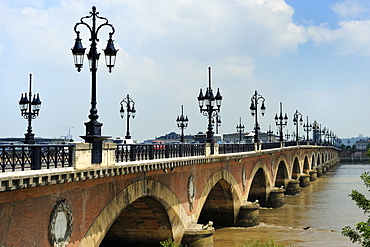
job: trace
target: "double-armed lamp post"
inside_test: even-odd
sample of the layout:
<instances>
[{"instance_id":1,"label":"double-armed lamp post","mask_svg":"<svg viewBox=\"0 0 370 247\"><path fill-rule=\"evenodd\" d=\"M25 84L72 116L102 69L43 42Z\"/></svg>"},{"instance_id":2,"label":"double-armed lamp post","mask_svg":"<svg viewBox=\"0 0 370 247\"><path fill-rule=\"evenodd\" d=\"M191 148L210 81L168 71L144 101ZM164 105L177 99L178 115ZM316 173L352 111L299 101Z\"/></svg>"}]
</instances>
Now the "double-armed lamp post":
<instances>
[{"instance_id":1,"label":"double-armed lamp post","mask_svg":"<svg viewBox=\"0 0 370 247\"><path fill-rule=\"evenodd\" d=\"M306 139L308 143L309 139L309 131L311 131L312 127L312 126L308 121L308 115L307 117L307 121L303 126L305 132L306 130L307 135L307 139Z\"/></svg>"},{"instance_id":2,"label":"double-armed lamp post","mask_svg":"<svg viewBox=\"0 0 370 247\"><path fill-rule=\"evenodd\" d=\"M91 88L91 107L89 117L90 121L85 123L86 129L86 135L81 137L87 142L93 144L92 163L102 163L102 140L108 138L101 136L101 128L103 124L97 121L98 117L96 90L97 86L96 83L98 62L100 55L97 51L98 34L102 27L106 26L110 28L112 32L109 32L109 39L105 50L104 50L106 65L110 73L114 67L115 63L117 50L115 48L113 42L112 37L115 32L113 25L109 23L106 18L99 16L99 12L95 11L97 7L93 6L89 16L82 17L79 22L75 24L74 29L77 36L72 50L75 66L78 72L80 72L83 65L83 58L85 54L85 49L82 45L80 35L80 31L77 30L78 26L81 25L86 26L90 34L89 42L91 42L89 51L87 55L90 67L92 87ZM85 22L85 20L92 18L92 26ZM97 19L101 20L103 23L97 26Z\"/></svg>"},{"instance_id":3,"label":"double-armed lamp post","mask_svg":"<svg viewBox=\"0 0 370 247\"><path fill-rule=\"evenodd\" d=\"M296 111L293 115L293 122L296 127L296 132L295 134L297 145L299 141L299 125L302 125L303 121L303 116L297 109Z\"/></svg>"},{"instance_id":4,"label":"double-armed lamp post","mask_svg":"<svg viewBox=\"0 0 370 247\"><path fill-rule=\"evenodd\" d=\"M200 111L203 115L208 117L208 129L206 133L206 142L211 144L211 154L215 153L214 152L213 144L214 138L213 126L212 122L212 118L217 115L218 112L220 112L222 97L218 88L217 93L215 97L211 86L211 67L208 67L209 77L209 86L206 88L206 92L204 96L201 89L200 88L200 92L197 99L198 99L198 103L199 105Z\"/></svg>"},{"instance_id":5,"label":"double-armed lamp post","mask_svg":"<svg viewBox=\"0 0 370 247\"><path fill-rule=\"evenodd\" d=\"M279 129L279 139L282 147L283 141L283 129L286 125L287 126L288 117L286 113L285 112L285 116L283 118L282 102L280 102L280 111L279 118L277 114L276 113L274 120L275 118L275 123L276 125Z\"/></svg>"},{"instance_id":6,"label":"double-armed lamp post","mask_svg":"<svg viewBox=\"0 0 370 247\"><path fill-rule=\"evenodd\" d=\"M127 114L126 121L127 121L126 124L127 129L125 139L131 139L130 131L129 126L129 121L130 117L135 118L136 112L135 106L135 102L130 97L128 93L126 97L120 103L121 107L120 108L120 115L123 120L125 113L124 106L125 104L126 110L126 116Z\"/></svg>"},{"instance_id":7,"label":"double-armed lamp post","mask_svg":"<svg viewBox=\"0 0 370 247\"><path fill-rule=\"evenodd\" d=\"M258 121L258 105L259 101L262 101L260 109L261 109L261 115L264 116L266 108L264 102L265 102L265 98L261 95L257 93L257 90L255 90L255 92L253 96L252 95L251 100L250 111L253 118L253 116L255 117L254 134L254 141L256 149L258 149L258 142L259 144L258 134L260 129Z\"/></svg>"},{"instance_id":8,"label":"double-armed lamp post","mask_svg":"<svg viewBox=\"0 0 370 247\"><path fill-rule=\"evenodd\" d=\"M269 125L269 130L267 132L268 138L268 142L272 142L273 131L271 129L271 125Z\"/></svg>"},{"instance_id":9,"label":"double-armed lamp post","mask_svg":"<svg viewBox=\"0 0 370 247\"><path fill-rule=\"evenodd\" d=\"M245 128L244 124L243 126L241 122L241 116L239 119L239 123L236 127L237 132L239 132L239 142L241 143L243 139L242 136L243 131L244 133Z\"/></svg>"},{"instance_id":10,"label":"double-armed lamp post","mask_svg":"<svg viewBox=\"0 0 370 247\"><path fill-rule=\"evenodd\" d=\"M212 123L214 127L215 125L216 134L219 134L219 130L218 132L220 126L221 126L222 121L221 120L221 116L217 113L212 120Z\"/></svg>"},{"instance_id":11,"label":"double-armed lamp post","mask_svg":"<svg viewBox=\"0 0 370 247\"><path fill-rule=\"evenodd\" d=\"M21 116L28 120L28 125L27 132L25 135L25 139L23 142L26 144L34 144L35 142L34 137L34 133L32 133L32 119L35 119L39 114L39 113L41 106L41 101L39 97L39 94L35 95L34 93L33 97L33 101L32 98L32 74L30 74L29 77L29 91L28 96L27 98L27 93L22 94L19 103L19 107L21 112Z\"/></svg>"},{"instance_id":12,"label":"double-armed lamp post","mask_svg":"<svg viewBox=\"0 0 370 247\"><path fill-rule=\"evenodd\" d=\"M181 115L178 116L176 120L178 128L182 129L181 130L181 134L180 141L182 143L184 143L184 129L187 128L188 124L188 120L189 121L187 116L184 116L183 109L183 105L181 105Z\"/></svg>"}]
</instances>

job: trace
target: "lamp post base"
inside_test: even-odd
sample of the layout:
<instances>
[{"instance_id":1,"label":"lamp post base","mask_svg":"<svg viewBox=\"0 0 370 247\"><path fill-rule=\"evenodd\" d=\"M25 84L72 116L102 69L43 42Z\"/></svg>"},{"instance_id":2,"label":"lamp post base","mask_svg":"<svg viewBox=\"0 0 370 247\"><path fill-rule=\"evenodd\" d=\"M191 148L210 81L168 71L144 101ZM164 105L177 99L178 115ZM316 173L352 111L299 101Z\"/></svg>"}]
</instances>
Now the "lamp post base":
<instances>
[{"instance_id":1,"label":"lamp post base","mask_svg":"<svg viewBox=\"0 0 370 247\"><path fill-rule=\"evenodd\" d=\"M94 120L94 121L87 122L85 123L86 129L86 135L84 136L79 136L82 138L88 143L92 143L93 144L92 151L92 163L101 163L102 161L102 141L106 139L110 138L110 136L101 136L101 126L104 124L97 122L99 121Z\"/></svg>"},{"instance_id":2,"label":"lamp post base","mask_svg":"<svg viewBox=\"0 0 370 247\"><path fill-rule=\"evenodd\" d=\"M35 144L36 140L35 142L34 135L36 134L30 133L26 133L25 135L24 133L25 139L24 141L21 141L25 144Z\"/></svg>"}]
</instances>

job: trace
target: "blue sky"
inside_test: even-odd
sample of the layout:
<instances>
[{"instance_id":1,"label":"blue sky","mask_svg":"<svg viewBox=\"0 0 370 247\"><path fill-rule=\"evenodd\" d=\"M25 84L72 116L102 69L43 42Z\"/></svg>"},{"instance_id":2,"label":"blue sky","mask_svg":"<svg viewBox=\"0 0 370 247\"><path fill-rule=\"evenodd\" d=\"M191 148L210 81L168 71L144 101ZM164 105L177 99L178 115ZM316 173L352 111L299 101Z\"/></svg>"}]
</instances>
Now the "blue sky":
<instances>
[{"instance_id":1,"label":"blue sky","mask_svg":"<svg viewBox=\"0 0 370 247\"><path fill-rule=\"evenodd\" d=\"M212 85L214 89L220 88L223 99L221 110L222 123L220 133L234 133L240 117L248 132L253 129L254 120L249 112L250 99L256 89L266 100L266 115L259 118L262 131L268 130L270 124L276 134L276 128L273 118L279 110L279 102L283 102L283 109L290 118L287 128L290 133L295 129L291 120L294 112L298 109L311 123L315 120L342 138L364 135L370 136L369 94L370 88L370 3L365 0L203 0L164 0L160 1L128 0L85 1L81 0L45 1L0 1L0 84L1 137L15 136L22 137L26 130L27 123L20 115L18 101L22 92L28 91L29 72L33 74L33 92L40 93L42 104L40 115L33 123L35 136L56 137L67 134L69 127L75 139L85 134L84 124L88 119L90 104L90 92L91 78L87 62L79 74L74 67L71 52L75 37L73 27L83 16L88 15L92 5L115 26L116 32L113 38L118 49L116 68L110 75L105 67L104 59L99 60L98 81L98 99L99 121L103 123L103 135L125 136L126 121L119 118L119 103L128 93L136 103L137 113L130 126L132 137L140 141L162 135L172 131L180 132L176 125L176 118L180 113L182 103L189 118L189 126L184 133L194 134L207 129L207 120L199 111L196 98L200 88L205 89L208 84L208 67L212 66ZM103 28L99 33L98 50L105 48L109 30ZM87 29L81 28L83 47L89 47Z\"/></svg>"}]
</instances>

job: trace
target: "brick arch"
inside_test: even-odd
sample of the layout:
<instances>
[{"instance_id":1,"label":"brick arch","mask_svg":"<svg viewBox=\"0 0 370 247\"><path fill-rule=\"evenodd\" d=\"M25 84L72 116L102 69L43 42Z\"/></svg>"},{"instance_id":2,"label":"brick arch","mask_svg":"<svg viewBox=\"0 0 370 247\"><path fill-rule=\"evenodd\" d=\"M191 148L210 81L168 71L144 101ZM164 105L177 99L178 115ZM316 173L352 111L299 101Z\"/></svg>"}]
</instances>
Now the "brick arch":
<instances>
[{"instance_id":1,"label":"brick arch","mask_svg":"<svg viewBox=\"0 0 370 247\"><path fill-rule=\"evenodd\" d=\"M308 174L311 169L312 169L312 165L309 164L309 160L308 155L305 155L304 158L303 168L303 172Z\"/></svg>"},{"instance_id":2,"label":"brick arch","mask_svg":"<svg viewBox=\"0 0 370 247\"><path fill-rule=\"evenodd\" d=\"M247 185L248 190L248 201L253 201L256 199L258 199L261 206L266 206L267 202L267 197L272 187L273 181L272 183L272 178L268 169L268 168L264 162L260 160L257 163L253 168L253 169L249 177Z\"/></svg>"},{"instance_id":3,"label":"brick arch","mask_svg":"<svg viewBox=\"0 0 370 247\"><path fill-rule=\"evenodd\" d=\"M229 207L226 211L232 211L233 222L235 222L240 209L242 198L242 192L240 186L232 173L225 169L220 169L211 175L211 176L207 181L202 191L197 203L194 214L195 218L195 221L198 221L200 215L208 197L213 189L217 186L216 190L219 192L221 191L227 194L225 199ZM230 204L232 200L232 205Z\"/></svg>"},{"instance_id":4,"label":"brick arch","mask_svg":"<svg viewBox=\"0 0 370 247\"><path fill-rule=\"evenodd\" d=\"M92 224L82 240L79 246L83 247L98 246L102 241L110 228L114 222L121 213L124 210L131 204L140 198L147 197L151 197L157 200L163 206L167 213L169 221L172 227L172 235L176 243L180 241L185 230L184 222L181 221L181 218L186 219L186 214L179 200L173 192L164 185L153 180L141 180L128 186L117 194L106 206Z\"/></svg>"},{"instance_id":5,"label":"brick arch","mask_svg":"<svg viewBox=\"0 0 370 247\"><path fill-rule=\"evenodd\" d=\"M316 166L318 166L322 164L321 159L320 151L319 153L318 151L316 155L317 159Z\"/></svg>"},{"instance_id":6,"label":"brick arch","mask_svg":"<svg viewBox=\"0 0 370 247\"><path fill-rule=\"evenodd\" d=\"M311 168L315 168L317 166L316 163L315 154L313 151L311 158Z\"/></svg>"},{"instance_id":7,"label":"brick arch","mask_svg":"<svg viewBox=\"0 0 370 247\"><path fill-rule=\"evenodd\" d=\"M298 156L295 156L293 160L293 162L291 176L292 179L296 179L300 177L301 171L301 167Z\"/></svg>"},{"instance_id":8,"label":"brick arch","mask_svg":"<svg viewBox=\"0 0 370 247\"><path fill-rule=\"evenodd\" d=\"M279 187L284 186L286 189L287 183L288 185L290 174L289 176L289 171L287 163L285 157L281 156L278 160L278 166L275 168L274 172L275 176L275 187Z\"/></svg>"}]
</instances>

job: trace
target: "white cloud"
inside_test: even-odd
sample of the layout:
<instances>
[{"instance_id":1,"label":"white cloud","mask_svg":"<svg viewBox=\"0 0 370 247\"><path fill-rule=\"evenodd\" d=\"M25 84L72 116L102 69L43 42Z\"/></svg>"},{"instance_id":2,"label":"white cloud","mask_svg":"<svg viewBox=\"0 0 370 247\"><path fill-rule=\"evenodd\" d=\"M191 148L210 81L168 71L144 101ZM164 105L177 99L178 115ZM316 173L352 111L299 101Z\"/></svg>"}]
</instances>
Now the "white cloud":
<instances>
[{"instance_id":1,"label":"white cloud","mask_svg":"<svg viewBox=\"0 0 370 247\"><path fill-rule=\"evenodd\" d=\"M318 44L335 44L337 52L343 55L353 54L370 55L370 20L365 20L359 21L352 20L348 21L343 21L339 22L339 28L334 30L329 28L327 25L323 24L319 26L311 26L307 28L307 33L308 37Z\"/></svg>"},{"instance_id":2,"label":"white cloud","mask_svg":"<svg viewBox=\"0 0 370 247\"><path fill-rule=\"evenodd\" d=\"M340 17L340 18L347 19L351 19L356 18L354 19L362 18L366 15L365 14L369 12L369 3L364 2L360 2L356 0L346 0L346 1L333 4L331 7L332 10L337 13Z\"/></svg>"}]
</instances>

